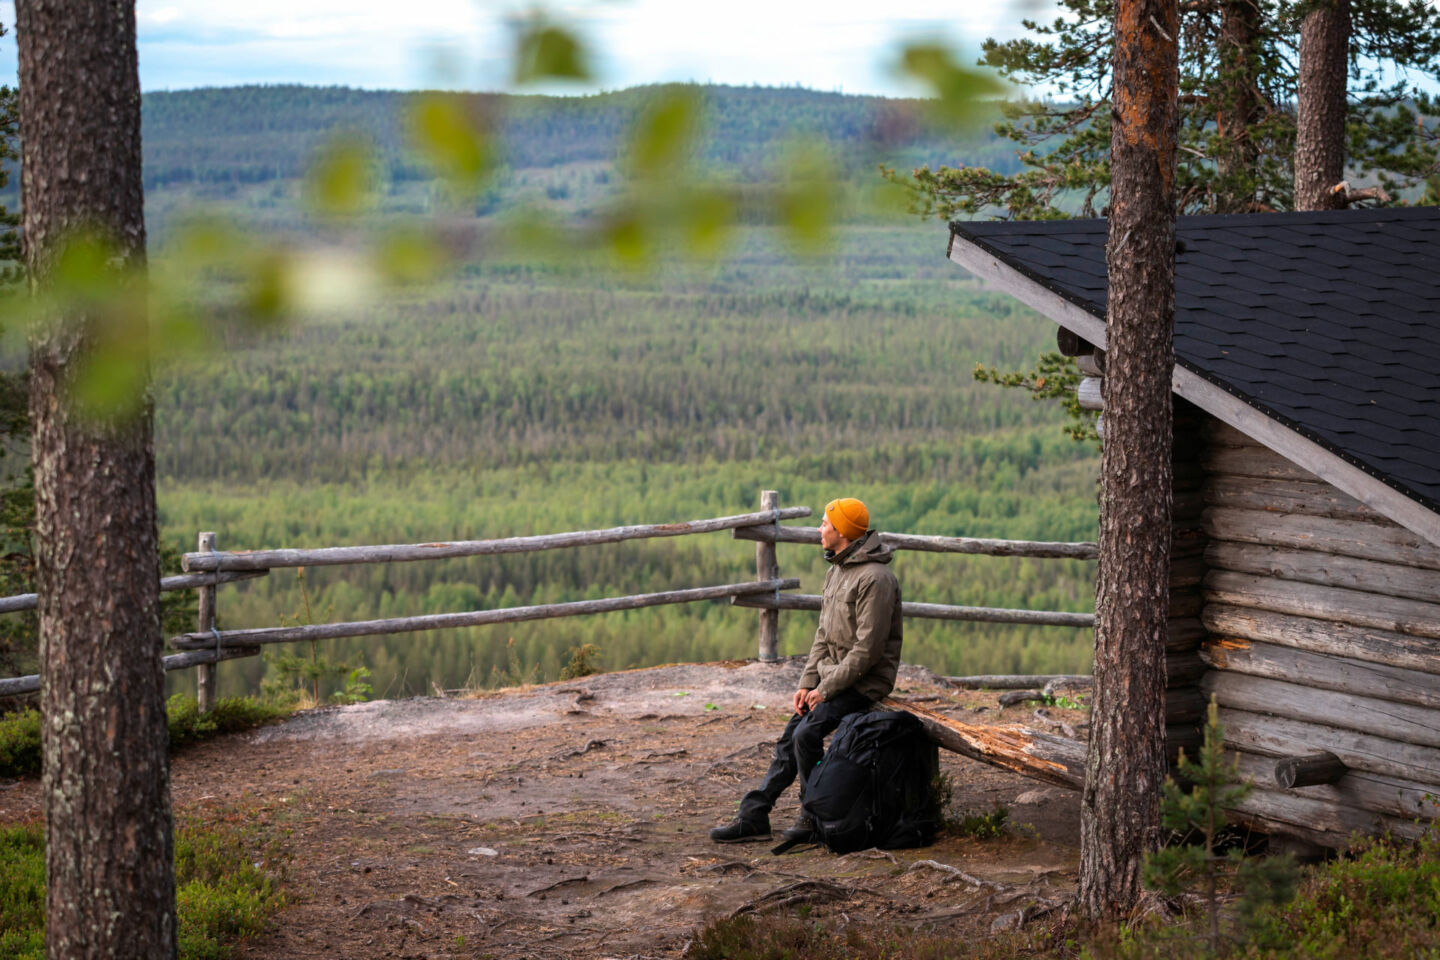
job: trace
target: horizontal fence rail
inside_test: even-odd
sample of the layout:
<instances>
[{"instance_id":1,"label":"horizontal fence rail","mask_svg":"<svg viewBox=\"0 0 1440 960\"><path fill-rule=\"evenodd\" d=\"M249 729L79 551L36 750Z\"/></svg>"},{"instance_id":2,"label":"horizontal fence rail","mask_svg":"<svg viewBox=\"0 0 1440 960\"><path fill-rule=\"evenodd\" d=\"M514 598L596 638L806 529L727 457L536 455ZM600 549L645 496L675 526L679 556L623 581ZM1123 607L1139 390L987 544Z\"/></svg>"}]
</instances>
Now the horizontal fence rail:
<instances>
[{"instance_id":1,"label":"horizontal fence rail","mask_svg":"<svg viewBox=\"0 0 1440 960\"><path fill-rule=\"evenodd\" d=\"M221 573L218 579L212 574L185 574L161 578L160 590L164 592L185 590L211 586L217 584L258 578L266 575L266 570ZM38 594L28 593L0 598L0 613L17 612L35 609L38 602Z\"/></svg>"},{"instance_id":2,"label":"horizontal fence rail","mask_svg":"<svg viewBox=\"0 0 1440 960\"><path fill-rule=\"evenodd\" d=\"M911 618L1000 623L1008 623L1093 628L1095 614L967 606L902 601L902 616ZM787 594L768 597L748 596L735 596L731 605L764 609L820 611L822 598L818 595L798 594Z\"/></svg>"},{"instance_id":3,"label":"horizontal fence rail","mask_svg":"<svg viewBox=\"0 0 1440 960\"><path fill-rule=\"evenodd\" d=\"M809 506L780 508L777 491L763 491L760 511L710 519L485 540L253 551L217 551L215 533L200 533L197 552L182 555L183 575L162 578L161 590L199 590L198 631L171 638L170 647L182 651L162 658L166 671L197 667L201 710L213 709L215 693L214 665L220 661L258 655L261 645L394 634L578 616L729 598L730 604L759 610L759 657L763 662L777 659L779 611L819 611L820 596L781 592L799 589L799 578L781 578L774 546L779 543L820 544L819 528L781 526L779 522L811 516ZM215 629L216 585L261 577L274 568L401 562L522 553L725 531L735 539L756 542L756 577L755 581L590 600L352 622L226 630ZM896 550L1030 558L1095 560L1098 548L1094 542L1020 541L880 532L881 540ZM900 614L909 618L1093 628L1094 614L904 602ZM0 680L0 697L34 693L42 687L40 675ZM0 598L0 613L35 609L36 594Z\"/></svg>"},{"instance_id":4,"label":"horizontal fence rail","mask_svg":"<svg viewBox=\"0 0 1440 960\"><path fill-rule=\"evenodd\" d=\"M801 582L797 578L772 580L677 590L615 598L456 613L424 615L410 617L289 627L219 631L218 635L192 633L173 638L170 645L179 649L200 649L210 646L242 646L392 634L450 628L459 628L619 611L671 604L685 603L798 588Z\"/></svg>"},{"instance_id":5,"label":"horizontal fence rail","mask_svg":"<svg viewBox=\"0 0 1440 960\"><path fill-rule=\"evenodd\" d=\"M223 571L252 571L288 567L400 562L518 553L712 532L809 516L812 509L802 506L710 519L676 523L626 526L597 530L488 540L439 542L422 544L264 550L245 552L222 551L187 553L182 556L182 569L188 572Z\"/></svg>"},{"instance_id":6,"label":"horizontal fence rail","mask_svg":"<svg viewBox=\"0 0 1440 960\"><path fill-rule=\"evenodd\" d=\"M1094 542L1021 541L957 537L925 536L880 532L880 537L884 543L896 549L929 552L1014 557L1071 559L1089 560L1098 558L1098 545ZM782 527L768 525L734 529L731 534L735 539L787 543L820 544L819 527Z\"/></svg>"},{"instance_id":7,"label":"horizontal fence rail","mask_svg":"<svg viewBox=\"0 0 1440 960\"><path fill-rule=\"evenodd\" d=\"M197 650L162 657L164 671L169 671L192 668L197 666L246 657L258 654L258 648L237 647L215 649ZM0 698L16 696L39 692L41 688L41 676L37 674L22 677L0 679Z\"/></svg>"}]
</instances>

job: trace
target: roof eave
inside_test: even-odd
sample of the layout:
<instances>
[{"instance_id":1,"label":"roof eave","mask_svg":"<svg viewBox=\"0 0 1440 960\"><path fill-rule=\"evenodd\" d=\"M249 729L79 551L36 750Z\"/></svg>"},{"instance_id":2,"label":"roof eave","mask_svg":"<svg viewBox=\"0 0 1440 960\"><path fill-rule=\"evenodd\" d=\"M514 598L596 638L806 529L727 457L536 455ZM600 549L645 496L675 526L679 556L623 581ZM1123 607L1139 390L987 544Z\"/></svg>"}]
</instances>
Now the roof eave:
<instances>
[{"instance_id":1,"label":"roof eave","mask_svg":"<svg viewBox=\"0 0 1440 960\"><path fill-rule=\"evenodd\" d=\"M1431 543L1440 545L1440 514L1311 440L1267 412L1230 393L1178 362L1174 370L1172 391L1203 410L1244 433ZM1067 298L962 234L952 232L948 253L950 260L1102 349L1106 346L1105 320L1094 304L1082 305Z\"/></svg>"}]
</instances>

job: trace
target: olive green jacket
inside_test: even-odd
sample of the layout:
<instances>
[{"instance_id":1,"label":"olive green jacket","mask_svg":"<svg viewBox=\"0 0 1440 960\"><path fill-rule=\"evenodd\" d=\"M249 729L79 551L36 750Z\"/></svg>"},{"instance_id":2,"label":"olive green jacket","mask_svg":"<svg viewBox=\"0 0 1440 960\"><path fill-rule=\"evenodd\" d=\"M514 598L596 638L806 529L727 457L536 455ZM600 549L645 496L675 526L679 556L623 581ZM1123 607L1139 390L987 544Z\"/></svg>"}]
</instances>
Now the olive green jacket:
<instances>
[{"instance_id":1,"label":"olive green jacket","mask_svg":"<svg viewBox=\"0 0 1440 960\"><path fill-rule=\"evenodd\" d=\"M902 641L901 595L897 579L888 566L894 554L873 529L830 559L832 565L826 574L818 627L800 683L802 689L817 689L826 701L850 687L874 701L887 696L893 688L899 666Z\"/></svg>"}]
</instances>

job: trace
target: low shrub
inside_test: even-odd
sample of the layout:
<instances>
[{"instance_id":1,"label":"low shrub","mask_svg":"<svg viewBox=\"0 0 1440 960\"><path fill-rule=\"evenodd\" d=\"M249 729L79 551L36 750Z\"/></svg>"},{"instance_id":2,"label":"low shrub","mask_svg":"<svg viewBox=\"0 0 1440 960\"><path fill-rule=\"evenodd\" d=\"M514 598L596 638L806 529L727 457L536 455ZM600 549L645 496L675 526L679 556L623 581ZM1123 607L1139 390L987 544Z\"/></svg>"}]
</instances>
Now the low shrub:
<instances>
[{"instance_id":1,"label":"low shrub","mask_svg":"<svg viewBox=\"0 0 1440 960\"><path fill-rule=\"evenodd\" d=\"M37 709L29 708L0 716L0 777L11 778L39 772L41 764L41 715Z\"/></svg>"},{"instance_id":2,"label":"low shrub","mask_svg":"<svg viewBox=\"0 0 1440 960\"><path fill-rule=\"evenodd\" d=\"M1298 896L1286 906L1261 916L1246 955L1267 960L1335 960L1358 957L1440 958L1440 836L1434 829L1418 843L1381 839L1365 841L1351 856L1313 870L1301 885Z\"/></svg>"},{"instance_id":3,"label":"low shrub","mask_svg":"<svg viewBox=\"0 0 1440 960\"><path fill-rule=\"evenodd\" d=\"M171 748L203 741L222 734L245 731L288 716L289 710L249 698L225 698L218 701L212 714L202 715L195 697L177 693L167 701L167 720ZM0 777L9 778L38 774L41 769L41 717L39 711L32 708L0 717Z\"/></svg>"},{"instance_id":4,"label":"low shrub","mask_svg":"<svg viewBox=\"0 0 1440 960\"><path fill-rule=\"evenodd\" d=\"M267 919L283 906L282 884L287 860L277 840L262 845L253 830L235 822L181 821L177 826L175 844L179 955L182 960L226 960L237 942L262 932ZM0 956L17 960L41 960L44 956L44 847L42 826L35 824L0 830Z\"/></svg>"},{"instance_id":5,"label":"low shrub","mask_svg":"<svg viewBox=\"0 0 1440 960\"><path fill-rule=\"evenodd\" d=\"M279 706L244 697L219 699L211 713L203 715L195 698L185 694L174 694L167 703L167 718L171 748L203 741L219 735L251 729L288 716L291 711Z\"/></svg>"}]
</instances>

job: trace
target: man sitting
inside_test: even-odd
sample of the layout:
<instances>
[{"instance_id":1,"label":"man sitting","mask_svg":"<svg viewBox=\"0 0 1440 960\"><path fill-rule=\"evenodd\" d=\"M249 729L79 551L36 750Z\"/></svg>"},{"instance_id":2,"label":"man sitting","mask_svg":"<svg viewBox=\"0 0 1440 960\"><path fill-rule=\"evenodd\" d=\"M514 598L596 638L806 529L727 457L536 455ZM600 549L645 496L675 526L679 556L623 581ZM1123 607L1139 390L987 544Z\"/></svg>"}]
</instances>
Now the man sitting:
<instances>
[{"instance_id":1,"label":"man sitting","mask_svg":"<svg viewBox=\"0 0 1440 960\"><path fill-rule=\"evenodd\" d=\"M865 711L892 691L898 670L902 640L901 596L897 580L888 566L894 553L869 526L868 508L858 499L844 498L827 503L820 527L821 544L830 567L826 574L817 631L792 706L794 712L774 750L772 762L760 786L744 795L738 816L727 825L710 830L712 841L726 843L766 839L771 835L769 814L778 798L800 772L802 799L806 778L823 756L824 740L848 714ZM787 841L806 842L814 826L804 814L783 836Z\"/></svg>"}]
</instances>

